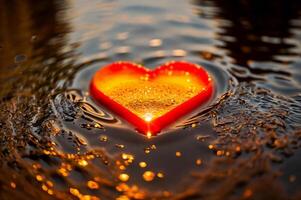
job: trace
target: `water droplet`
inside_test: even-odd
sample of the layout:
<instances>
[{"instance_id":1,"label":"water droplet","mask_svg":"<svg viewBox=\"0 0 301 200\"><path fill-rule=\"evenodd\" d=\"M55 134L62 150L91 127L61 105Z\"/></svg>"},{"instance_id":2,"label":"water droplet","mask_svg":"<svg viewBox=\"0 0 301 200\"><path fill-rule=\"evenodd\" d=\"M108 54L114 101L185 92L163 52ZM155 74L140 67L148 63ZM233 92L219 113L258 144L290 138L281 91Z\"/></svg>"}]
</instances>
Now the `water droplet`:
<instances>
[{"instance_id":1,"label":"water droplet","mask_svg":"<svg viewBox=\"0 0 301 200\"><path fill-rule=\"evenodd\" d=\"M95 123L94 126L94 128L102 129L103 127L101 124L97 123Z\"/></svg>"},{"instance_id":2,"label":"water droplet","mask_svg":"<svg viewBox=\"0 0 301 200\"><path fill-rule=\"evenodd\" d=\"M75 188L70 188L69 191L72 195L77 196L81 195L80 194L79 190Z\"/></svg>"},{"instance_id":3,"label":"water droplet","mask_svg":"<svg viewBox=\"0 0 301 200\"><path fill-rule=\"evenodd\" d=\"M123 171L127 168L123 165L120 165L119 168L119 169Z\"/></svg>"},{"instance_id":4,"label":"water droplet","mask_svg":"<svg viewBox=\"0 0 301 200\"><path fill-rule=\"evenodd\" d=\"M12 182L11 181L10 185L14 190L16 187L16 183Z\"/></svg>"},{"instance_id":5,"label":"water droplet","mask_svg":"<svg viewBox=\"0 0 301 200\"><path fill-rule=\"evenodd\" d=\"M152 181L155 177L155 176L154 172L150 171L145 171L142 176L144 180L148 182Z\"/></svg>"},{"instance_id":6,"label":"water droplet","mask_svg":"<svg viewBox=\"0 0 301 200\"><path fill-rule=\"evenodd\" d=\"M157 177L160 178L164 178L164 174L162 172L158 172L160 173L157 173Z\"/></svg>"},{"instance_id":7,"label":"water droplet","mask_svg":"<svg viewBox=\"0 0 301 200\"><path fill-rule=\"evenodd\" d=\"M239 146L238 145L235 149L235 150L237 153L241 152L241 147Z\"/></svg>"},{"instance_id":8,"label":"water droplet","mask_svg":"<svg viewBox=\"0 0 301 200\"><path fill-rule=\"evenodd\" d=\"M48 191L48 187L44 184L43 183L42 188L44 191Z\"/></svg>"},{"instance_id":9,"label":"water droplet","mask_svg":"<svg viewBox=\"0 0 301 200\"><path fill-rule=\"evenodd\" d=\"M49 189L47 190L49 191L47 191L49 195L53 195L54 194L53 190Z\"/></svg>"},{"instance_id":10,"label":"water droplet","mask_svg":"<svg viewBox=\"0 0 301 200\"><path fill-rule=\"evenodd\" d=\"M123 157L121 158L127 161L127 163L132 163L134 159L134 156L130 154L123 153L121 157Z\"/></svg>"},{"instance_id":11,"label":"water droplet","mask_svg":"<svg viewBox=\"0 0 301 200\"><path fill-rule=\"evenodd\" d=\"M79 165L84 167L88 165L88 162L85 160L82 159L78 161L78 163Z\"/></svg>"},{"instance_id":12,"label":"water droplet","mask_svg":"<svg viewBox=\"0 0 301 200\"><path fill-rule=\"evenodd\" d=\"M91 180L87 182L87 187L93 190L95 190L99 188L99 186L97 182Z\"/></svg>"},{"instance_id":13,"label":"water droplet","mask_svg":"<svg viewBox=\"0 0 301 200\"><path fill-rule=\"evenodd\" d=\"M174 51L173 49L172 55L176 57L182 57L186 56L186 51L185 51L181 49L175 49Z\"/></svg>"},{"instance_id":14,"label":"water droplet","mask_svg":"<svg viewBox=\"0 0 301 200\"><path fill-rule=\"evenodd\" d=\"M128 174L123 173L119 175L119 180L123 181L124 182L128 181L130 177Z\"/></svg>"},{"instance_id":15,"label":"water droplet","mask_svg":"<svg viewBox=\"0 0 301 200\"><path fill-rule=\"evenodd\" d=\"M177 151L176 154L177 157L180 157L182 155L181 152Z\"/></svg>"},{"instance_id":16,"label":"water droplet","mask_svg":"<svg viewBox=\"0 0 301 200\"><path fill-rule=\"evenodd\" d=\"M220 150L219 149L216 153L217 156L222 156L224 153L224 151Z\"/></svg>"},{"instance_id":17,"label":"water droplet","mask_svg":"<svg viewBox=\"0 0 301 200\"><path fill-rule=\"evenodd\" d=\"M122 195L118 197L117 196L116 200L130 200L130 198L124 195Z\"/></svg>"},{"instance_id":18,"label":"water droplet","mask_svg":"<svg viewBox=\"0 0 301 200\"><path fill-rule=\"evenodd\" d=\"M42 181L43 179L44 178L40 175L36 175L36 180L38 181Z\"/></svg>"},{"instance_id":19,"label":"water droplet","mask_svg":"<svg viewBox=\"0 0 301 200\"><path fill-rule=\"evenodd\" d=\"M149 46L152 47L158 47L162 45L162 40L158 39L153 39L149 41Z\"/></svg>"},{"instance_id":20,"label":"water droplet","mask_svg":"<svg viewBox=\"0 0 301 200\"><path fill-rule=\"evenodd\" d=\"M105 142L107 142L108 139L107 136L103 135L100 136L100 141Z\"/></svg>"},{"instance_id":21,"label":"water droplet","mask_svg":"<svg viewBox=\"0 0 301 200\"><path fill-rule=\"evenodd\" d=\"M147 167L147 163L145 162L140 162L139 165L142 169L143 168Z\"/></svg>"},{"instance_id":22,"label":"water droplet","mask_svg":"<svg viewBox=\"0 0 301 200\"><path fill-rule=\"evenodd\" d=\"M46 181L46 183L49 187L53 187L53 183L50 181Z\"/></svg>"},{"instance_id":23,"label":"water droplet","mask_svg":"<svg viewBox=\"0 0 301 200\"><path fill-rule=\"evenodd\" d=\"M125 145L121 144L116 144L115 146L118 148L122 149L125 148Z\"/></svg>"},{"instance_id":24,"label":"water droplet","mask_svg":"<svg viewBox=\"0 0 301 200\"><path fill-rule=\"evenodd\" d=\"M201 159L197 159L196 161L196 165L201 165L202 164L202 160Z\"/></svg>"}]
</instances>

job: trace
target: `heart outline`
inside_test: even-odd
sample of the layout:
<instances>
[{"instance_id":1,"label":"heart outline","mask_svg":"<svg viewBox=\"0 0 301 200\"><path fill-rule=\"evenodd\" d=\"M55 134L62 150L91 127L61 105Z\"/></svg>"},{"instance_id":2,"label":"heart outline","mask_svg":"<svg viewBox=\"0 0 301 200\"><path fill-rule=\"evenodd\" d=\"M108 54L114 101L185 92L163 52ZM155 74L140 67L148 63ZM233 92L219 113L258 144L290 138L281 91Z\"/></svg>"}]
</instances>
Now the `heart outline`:
<instances>
[{"instance_id":1,"label":"heart outline","mask_svg":"<svg viewBox=\"0 0 301 200\"><path fill-rule=\"evenodd\" d=\"M157 135L160 131L173 123L190 112L203 104L209 100L212 95L213 91L213 82L210 76L203 68L198 65L191 63L183 61L175 61L169 62L157 67L153 70L146 68L134 63L125 61L121 61L112 63L101 68L96 72L91 81L90 86L90 93L95 100L111 110L134 126L136 127L137 131L143 134L148 136ZM161 74L159 73L164 70L183 71L188 72L198 76L204 83L206 87L198 94L176 106L176 107L168 111L164 114L160 116L149 122L146 121L116 101L105 94L99 89L97 87L97 78L103 75L100 73L117 73L122 70L131 70L137 74L144 75L149 74L150 79L154 79Z\"/></svg>"}]
</instances>

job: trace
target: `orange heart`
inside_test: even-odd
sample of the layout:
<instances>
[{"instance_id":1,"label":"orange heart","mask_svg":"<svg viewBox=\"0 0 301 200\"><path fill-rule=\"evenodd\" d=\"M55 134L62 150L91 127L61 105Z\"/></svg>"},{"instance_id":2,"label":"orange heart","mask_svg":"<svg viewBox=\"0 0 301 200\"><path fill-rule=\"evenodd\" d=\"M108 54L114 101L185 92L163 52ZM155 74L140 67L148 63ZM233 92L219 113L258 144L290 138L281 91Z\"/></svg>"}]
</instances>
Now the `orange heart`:
<instances>
[{"instance_id":1,"label":"orange heart","mask_svg":"<svg viewBox=\"0 0 301 200\"><path fill-rule=\"evenodd\" d=\"M158 67L154 70L150 70L134 63L126 62L117 62L106 66L98 70L91 81L90 92L93 98L113 111L135 126L138 131L149 136L155 135L165 127L202 104L208 100L211 96L213 91L213 85L212 80L205 70L199 66L191 63L182 62L170 62Z\"/></svg>"}]
</instances>

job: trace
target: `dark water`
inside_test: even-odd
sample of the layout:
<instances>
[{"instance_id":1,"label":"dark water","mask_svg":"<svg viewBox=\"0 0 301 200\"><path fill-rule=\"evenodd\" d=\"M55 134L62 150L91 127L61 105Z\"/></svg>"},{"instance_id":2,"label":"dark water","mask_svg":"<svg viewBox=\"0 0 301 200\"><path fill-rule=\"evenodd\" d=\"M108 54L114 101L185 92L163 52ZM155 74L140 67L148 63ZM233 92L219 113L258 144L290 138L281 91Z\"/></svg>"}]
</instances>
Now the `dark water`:
<instances>
[{"instance_id":1,"label":"dark water","mask_svg":"<svg viewBox=\"0 0 301 200\"><path fill-rule=\"evenodd\" d=\"M0 1L0 151L1 164L0 173L0 199L120 199L210 199L301 199L301 141L301 3L296 0L241 1L237 0L223 1L208 0L200 1L174 1L170 0L152 1L141 0L117 1L102 0L38 1ZM149 139L139 134L127 123L89 98L88 85L94 72L102 66L118 60L130 60L152 68L171 60L184 60L203 65L214 78L216 91L210 102L163 131L162 135ZM145 168L139 166L140 161L148 164ZM154 179L147 182L142 176L147 170L146 179ZM127 175L129 179L124 183L121 179Z\"/></svg>"}]
</instances>

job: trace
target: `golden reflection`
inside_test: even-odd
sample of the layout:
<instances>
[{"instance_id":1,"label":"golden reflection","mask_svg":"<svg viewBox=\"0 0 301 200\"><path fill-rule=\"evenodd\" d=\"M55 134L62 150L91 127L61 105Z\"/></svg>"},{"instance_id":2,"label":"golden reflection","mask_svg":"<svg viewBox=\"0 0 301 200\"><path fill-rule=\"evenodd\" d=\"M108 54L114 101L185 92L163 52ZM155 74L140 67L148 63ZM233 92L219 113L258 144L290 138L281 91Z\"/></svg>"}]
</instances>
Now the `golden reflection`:
<instances>
[{"instance_id":1,"label":"golden reflection","mask_svg":"<svg viewBox=\"0 0 301 200\"><path fill-rule=\"evenodd\" d=\"M87 166L88 164L88 162L86 160L82 159L81 158L78 162L79 165L83 167Z\"/></svg>"},{"instance_id":2,"label":"golden reflection","mask_svg":"<svg viewBox=\"0 0 301 200\"><path fill-rule=\"evenodd\" d=\"M143 168L147 167L147 163L145 162L140 162L139 165L142 169Z\"/></svg>"},{"instance_id":3,"label":"golden reflection","mask_svg":"<svg viewBox=\"0 0 301 200\"><path fill-rule=\"evenodd\" d=\"M120 183L120 184L116 186L116 190L123 193L123 195L119 196L120 198L137 199L145 199L145 195L146 196L144 191L140 190L138 186L136 185L134 185L130 186L125 183Z\"/></svg>"},{"instance_id":4,"label":"golden reflection","mask_svg":"<svg viewBox=\"0 0 301 200\"><path fill-rule=\"evenodd\" d=\"M201 165L202 164L202 160L201 159L197 159L196 161L196 165Z\"/></svg>"},{"instance_id":5,"label":"golden reflection","mask_svg":"<svg viewBox=\"0 0 301 200\"><path fill-rule=\"evenodd\" d=\"M119 168L121 170L125 170L127 168L123 165L120 165Z\"/></svg>"},{"instance_id":6,"label":"golden reflection","mask_svg":"<svg viewBox=\"0 0 301 200\"><path fill-rule=\"evenodd\" d=\"M162 40L158 39L153 39L149 41L149 46L152 47L158 47L162 45Z\"/></svg>"},{"instance_id":7,"label":"golden reflection","mask_svg":"<svg viewBox=\"0 0 301 200\"><path fill-rule=\"evenodd\" d=\"M238 154L241 150L241 147L239 146L238 145L235 149L235 150Z\"/></svg>"},{"instance_id":8,"label":"golden reflection","mask_svg":"<svg viewBox=\"0 0 301 200\"><path fill-rule=\"evenodd\" d=\"M183 154L179 151L176 152L176 157L179 157Z\"/></svg>"},{"instance_id":9,"label":"golden reflection","mask_svg":"<svg viewBox=\"0 0 301 200\"><path fill-rule=\"evenodd\" d=\"M117 196L116 200L130 200L130 198L125 195L122 195L118 197Z\"/></svg>"},{"instance_id":10,"label":"golden reflection","mask_svg":"<svg viewBox=\"0 0 301 200\"><path fill-rule=\"evenodd\" d=\"M53 183L50 181L46 181L46 183L49 187L53 187Z\"/></svg>"},{"instance_id":11,"label":"golden reflection","mask_svg":"<svg viewBox=\"0 0 301 200\"><path fill-rule=\"evenodd\" d=\"M123 181L124 182L128 181L130 177L128 174L123 173L119 175L119 180Z\"/></svg>"},{"instance_id":12,"label":"golden reflection","mask_svg":"<svg viewBox=\"0 0 301 200\"><path fill-rule=\"evenodd\" d=\"M155 177L155 173L151 171L145 171L142 176L144 180L148 182L153 181L153 180Z\"/></svg>"},{"instance_id":13,"label":"golden reflection","mask_svg":"<svg viewBox=\"0 0 301 200\"><path fill-rule=\"evenodd\" d=\"M162 172L158 172L160 173L157 173L157 177L160 178L164 178L164 174Z\"/></svg>"},{"instance_id":14,"label":"golden reflection","mask_svg":"<svg viewBox=\"0 0 301 200\"><path fill-rule=\"evenodd\" d=\"M79 190L75 188L70 188L69 191L72 195L76 197L80 200L100 200L98 197L94 196L81 194Z\"/></svg>"},{"instance_id":15,"label":"golden reflection","mask_svg":"<svg viewBox=\"0 0 301 200\"><path fill-rule=\"evenodd\" d=\"M130 154L122 153L122 157L123 159L128 161L131 162L134 160L134 156Z\"/></svg>"},{"instance_id":16,"label":"golden reflection","mask_svg":"<svg viewBox=\"0 0 301 200\"><path fill-rule=\"evenodd\" d=\"M16 187L16 183L12 182L11 181L10 185L14 190Z\"/></svg>"},{"instance_id":17,"label":"golden reflection","mask_svg":"<svg viewBox=\"0 0 301 200\"><path fill-rule=\"evenodd\" d=\"M176 49L174 50L173 50L172 54L174 55L172 56L178 57L182 57L186 56L187 53L185 53L187 52L181 49Z\"/></svg>"},{"instance_id":18,"label":"golden reflection","mask_svg":"<svg viewBox=\"0 0 301 200\"><path fill-rule=\"evenodd\" d=\"M48 191L47 191L49 195L53 195L54 193L52 189L48 189Z\"/></svg>"},{"instance_id":19,"label":"golden reflection","mask_svg":"<svg viewBox=\"0 0 301 200\"><path fill-rule=\"evenodd\" d=\"M87 182L87 187L93 190L95 190L99 188L99 186L97 182L91 180Z\"/></svg>"},{"instance_id":20,"label":"golden reflection","mask_svg":"<svg viewBox=\"0 0 301 200\"><path fill-rule=\"evenodd\" d=\"M121 144L116 144L115 146L118 148L122 149L125 148L125 145Z\"/></svg>"},{"instance_id":21,"label":"golden reflection","mask_svg":"<svg viewBox=\"0 0 301 200\"><path fill-rule=\"evenodd\" d=\"M80 194L78 189L74 188L70 188L69 190L72 195L77 196Z\"/></svg>"},{"instance_id":22,"label":"golden reflection","mask_svg":"<svg viewBox=\"0 0 301 200\"><path fill-rule=\"evenodd\" d=\"M105 142L107 142L108 138L107 136L103 135L100 136L100 141Z\"/></svg>"},{"instance_id":23,"label":"golden reflection","mask_svg":"<svg viewBox=\"0 0 301 200\"><path fill-rule=\"evenodd\" d=\"M216 153L217 156L221 156L224 155L224 151L222 150L218 150Z\"/></svg>"},{"instance_id":24,"label":"golden reflection","mask_svg":"<svg viewBox=\"0 0 301 200\"><path fill-rule=\"evenodd\" d=\"M154 116L150 113L145 113L144 118L145 121L148 122L152 121L153 117Z\"/></svg>"},{"instance_id":25,"label":"golden reflection","mask_svg":"<svg viewBox=\"0 0 301 200\"><path fill-rule=\"evenodd\" d=\"M148 139L150 139L152 135L152 134L149 130L146 135Z\"/></svg>"},{"instance_id":26,"label":"golden reflection","mask_svg":"<svg viewBox=\"0 0 301 200\"><path fill-rule=\"evenodd\" d=\"M42 181L43 179L44 178L40 175L36 175L36 180L38 181Z\"/></svg>"}]
</instances>

